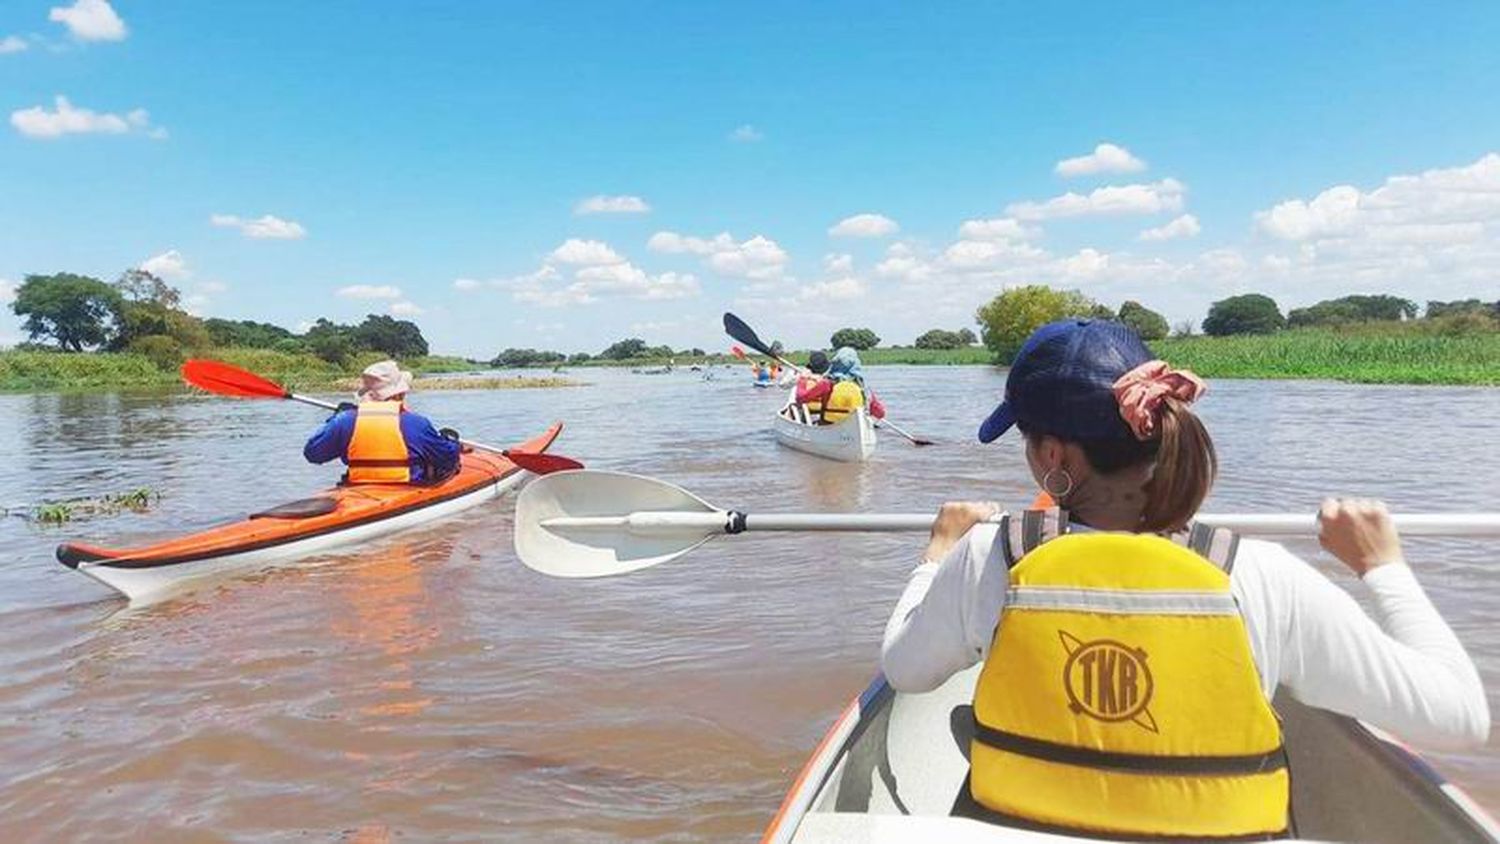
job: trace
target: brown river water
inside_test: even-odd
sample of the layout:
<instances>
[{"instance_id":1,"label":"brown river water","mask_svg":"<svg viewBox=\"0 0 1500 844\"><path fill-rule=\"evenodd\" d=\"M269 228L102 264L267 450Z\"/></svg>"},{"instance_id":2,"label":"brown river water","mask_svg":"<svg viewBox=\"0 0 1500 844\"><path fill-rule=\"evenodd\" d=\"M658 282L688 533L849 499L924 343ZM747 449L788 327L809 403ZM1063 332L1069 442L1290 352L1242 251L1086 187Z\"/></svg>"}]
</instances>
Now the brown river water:
<instances>
[{"instance_id":1,"label":"brown river water","mask_svg":"<svg viewBox=\"0 0 1500 844\"><path fill-rule=\"evenodd\" d=\"M831 721L876 669L881 628L924 544L916 535L743 536L719 540L676 562L629 576L591 581L552 580L525 569L513 554L509 499L354 550L219 583L146 608L128 609L105 588L55 563L54 544L75 538L111 544L180 535L332 484L337 470L303 464L299 449L322 415L301 405L192 396L0 395L0 505L149 486L163 494L156 508L47 528L13 516L0 520L0 841L129 840L175 841L614 840L752 840L771 817L791 779ZM423 394L413 405L476 440L518 441L560 418L569 424L556 449L601 467L669 478L723 506L754 510L929 510L948 497L1024 503L1032 496L1017 443L978 446L973 432L1001 390L1003 373L986 368L875 368L870 375L895 420L944 444L919 450L887 435L867 466L835 464L776 447L767 424L783 393L751 388L742 370L648 376L577 370L590 385L571 389ZM1311 510L1322 494L1372 494L1408 510L1500 509L1500 390L1219 381L1202 405L1225 467L1213 510ZM1409 539L1406 550L1427 589L1473 655L1500 712L1500 544ZM1429 757L1492 811L1500 810L1500 748ZM1293 545L1349 587L1358 585L1312 544Z\"/></svg>"}]
</instances>

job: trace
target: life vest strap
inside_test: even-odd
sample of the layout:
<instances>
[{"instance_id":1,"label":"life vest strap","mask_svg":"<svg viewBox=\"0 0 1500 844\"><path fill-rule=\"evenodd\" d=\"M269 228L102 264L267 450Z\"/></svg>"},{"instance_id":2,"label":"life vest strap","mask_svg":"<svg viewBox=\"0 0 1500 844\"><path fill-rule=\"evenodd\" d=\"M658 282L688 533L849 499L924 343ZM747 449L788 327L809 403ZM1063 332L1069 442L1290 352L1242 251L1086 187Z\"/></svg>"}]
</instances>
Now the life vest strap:
<instances>
[{"instance_id":1,"label":"life vest strap","mask_svg":"<svg viewBox=\"0 0 1500 844\"><path fill-rule=\"evenodd\" d=\"M1287 765L1284 746L1279 745L1271 751L1259 754L1216 756L1164 756L1102 751L1060 744L991 728L975 718L975 740L999 750L1046 761L1076 766L1143 774L1188 775L1253 775L1282 769Z\"/></svg>"},{"instance_id":2,"label":"life vest strap","mask_svg":"<svg viewBox=\"0 0 1500 844\"><path fill-rule=\"evenodd\" d=\"M1000 530L1003 558L1008 569L1012 568L1025 556L1043 544L1070 532L1069 514L1066 510L1056 507L1041 509L1029 509L1002 517ZM1195 523L1187 531L1171 534L1168 538L1196 553L1226 573L1231 573L1237 553L1240 537L1230 529Z\"/></svg>"},{"instance_id":3,"label":"life vest strap","mask_svg":"<svg viewBox=\"0 0 1500 844\"><path fill-rule=\"evenodd\" d=\"M352 459L347 461L348 467L361 468L407 468L410 464L409 459Z\"/></svg>"}]
</instances>

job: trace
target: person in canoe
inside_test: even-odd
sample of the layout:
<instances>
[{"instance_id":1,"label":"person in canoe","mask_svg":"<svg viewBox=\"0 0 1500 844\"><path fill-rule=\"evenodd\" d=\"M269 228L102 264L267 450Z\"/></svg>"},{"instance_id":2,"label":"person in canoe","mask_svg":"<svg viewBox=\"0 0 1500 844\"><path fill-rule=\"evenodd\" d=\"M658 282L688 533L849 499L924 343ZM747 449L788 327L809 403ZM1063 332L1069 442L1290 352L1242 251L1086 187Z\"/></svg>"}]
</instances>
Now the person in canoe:
<instances>
[{"instance_id":1,"label":"person in canoe","mask_svg":"<svg viewBox=\"0 0 1500 844\"><path fill-rule=\"evenodd\" d=\"M401 370L393 360L373 364L364 370L356 396L358 404L344 403L304 445L304 458L317 465L341 458L348 467L345 484L384 483L436 484L458 472L461 448L458 433L450 428L436 429L426 417L408 410L404 400L411 387L412 373Z\"/></svg>"},{"instance_id":2,"label":"person in canoe","mask_svg":"<svg viewBox=\"0 0 1500 844\"><path fill-rule=\"evenodd\" d=\"M1200 378L1156 360L1138 336L1118 323L1074 319L1043 326L1023 345L1009 372L1003 401L979 428L983 443L1018 428L1029 470L1059 508L998 515L994 504L963 502L942 505L921 564L914 569L884 633L881 665L892 687L905 692L929 692L966 667L983 662L974 697L969 778L953 813L1019 827L1113 837L1247 838L1284 835L1290 823L1289 771L1271 698L1279 686L1306 703L1364 720L1417 743L1442 747L1479 746L1489 734L1490 714L1476 666L1416 581L1383 503L1332 499L1322 503L1320 544L1361 580L1374 611L1368 616L1352 596L1283 546L1191 524L1215 479L1217 458L1209 432L1189 407L1206 388Z\"/></svg>"},{"instance_id":3,"label":"person in canoe","mask_svg":"<svg viewBox=\"0 0 1500 844\"><path fill-rule=\"evenodd\" d=\"M809 406L816 406L818 411L810 416L818 424L834 424L842 421L858 408L863 407L877 420L885 417L885 408L878 398L866 387L858 352L850 347L840 347L831 360L826 359L826 376L806 384L799 382L796 395L798 403Z\"/></svg>"}]
</instances>

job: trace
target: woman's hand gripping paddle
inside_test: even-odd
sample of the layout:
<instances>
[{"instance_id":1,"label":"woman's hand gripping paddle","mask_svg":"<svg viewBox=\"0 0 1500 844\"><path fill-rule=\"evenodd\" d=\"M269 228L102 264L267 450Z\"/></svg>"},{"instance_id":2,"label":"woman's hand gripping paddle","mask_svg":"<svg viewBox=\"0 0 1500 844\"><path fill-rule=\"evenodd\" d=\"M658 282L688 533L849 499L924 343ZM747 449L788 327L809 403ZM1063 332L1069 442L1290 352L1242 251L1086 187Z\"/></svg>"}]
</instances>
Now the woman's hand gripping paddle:
<instances>
[{"instance_id":1,"label":"woman's hand gripping paddle","mask_svg":"<svg viewBox=\"0 0 1500 844\"><path fill-rule=\"evenodd\" d=\"M623 574L668 562L692 551L716 536L761 531L928 532L934 523L935 513L887 514L753 514L718 508L681 487L656 479L631 474L589 470L556 473L534 481L522 491L516 503L515 547L520 560L531 569L556 577L585 578ZM1201 514L1194 521L1254 536L1316 536L1320 528L1317 514ZM1391 516L1397 529L1404 535L1500 536L1500 513L1454 513Z\"/></svg>"}]
</instances>

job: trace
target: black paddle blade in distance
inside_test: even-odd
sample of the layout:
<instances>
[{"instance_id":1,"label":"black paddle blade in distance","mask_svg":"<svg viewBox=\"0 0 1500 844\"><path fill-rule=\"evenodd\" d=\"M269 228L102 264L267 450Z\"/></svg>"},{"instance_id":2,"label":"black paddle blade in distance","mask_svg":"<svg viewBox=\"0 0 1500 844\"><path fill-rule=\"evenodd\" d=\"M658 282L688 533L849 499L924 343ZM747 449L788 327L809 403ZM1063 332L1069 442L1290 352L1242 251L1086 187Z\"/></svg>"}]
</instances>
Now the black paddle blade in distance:
<instances>
[{"instance_id":1,"label":"black paddle blade in distance","mask_svg":"<svg viewBox=\"0 0 1500 844\"><path fill-rule=\"evenodd\" d=\"M745 322L730 312L724 312L723 321L726 332L732 337L764 355L775 357L768 345L762 342L754 330L749 327Z\"/></svg>"}]
</instances>

